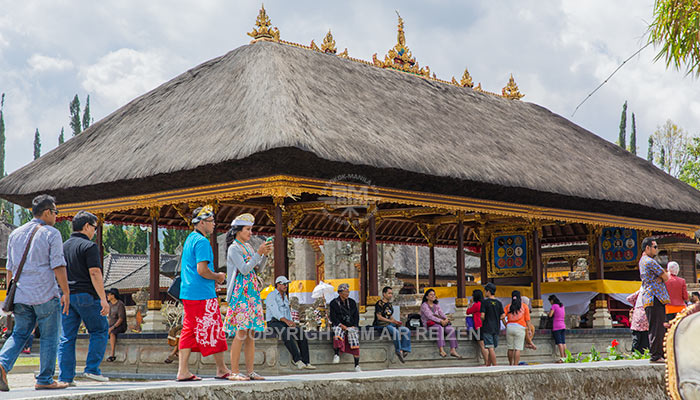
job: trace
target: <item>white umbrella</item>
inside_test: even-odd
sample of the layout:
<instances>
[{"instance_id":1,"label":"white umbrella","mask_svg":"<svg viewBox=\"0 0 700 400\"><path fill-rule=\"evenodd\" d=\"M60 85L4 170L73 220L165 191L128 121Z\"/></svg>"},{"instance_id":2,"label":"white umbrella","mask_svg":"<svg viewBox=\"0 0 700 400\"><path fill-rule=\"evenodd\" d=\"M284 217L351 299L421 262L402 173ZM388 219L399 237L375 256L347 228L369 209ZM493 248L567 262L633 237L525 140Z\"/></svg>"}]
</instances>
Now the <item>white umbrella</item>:
<instances>
[{"instance_id":1,"label":"white umbrella","mask_svg":"<svg viewBox=\"0 0 700 400\"><path fill-rule=\"evenodd\" d=\"M326 302L330 302L334 298L338 295L337 294L334 287L331 285L322 281L320 281L318 285L313 289L311 296L312 298L317 299L322 297L325 298Z\"/></svg>"}]
</instances>

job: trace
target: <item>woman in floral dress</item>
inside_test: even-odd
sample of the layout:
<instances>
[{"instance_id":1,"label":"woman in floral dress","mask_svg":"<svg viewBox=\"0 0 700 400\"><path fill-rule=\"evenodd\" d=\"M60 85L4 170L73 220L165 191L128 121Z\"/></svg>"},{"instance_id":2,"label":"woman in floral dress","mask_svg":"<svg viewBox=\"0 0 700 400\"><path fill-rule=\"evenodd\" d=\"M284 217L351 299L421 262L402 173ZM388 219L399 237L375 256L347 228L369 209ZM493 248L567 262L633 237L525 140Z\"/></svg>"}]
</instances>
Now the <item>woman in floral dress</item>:
<instances>
[{"instance_id":1,"label":"woman in floral dress","mask_svg":"<svg viewBox=\"0 0 700 400\"><path fill-rule=\"evenodd\" d=\"M229 308L224 321L224 331L234 337L231 347L231 369L233 373L229 379L238 381L245 380L263 380L264 378L254 372L254 353L255 349L254 332L264 332L264 318L260 292L263 288L257 274L266 266L267 256L272 251L272 242L263 242L256 253L248 242L252 235L252 227L254 223L254 216L250 214L243 214L235 218L226 237L228 247L227 256L227 276L229 280L226 297L228 302ZM246 374L240 374L239 369L240 352L244 344Z\"/></svg>"}]
</instances>

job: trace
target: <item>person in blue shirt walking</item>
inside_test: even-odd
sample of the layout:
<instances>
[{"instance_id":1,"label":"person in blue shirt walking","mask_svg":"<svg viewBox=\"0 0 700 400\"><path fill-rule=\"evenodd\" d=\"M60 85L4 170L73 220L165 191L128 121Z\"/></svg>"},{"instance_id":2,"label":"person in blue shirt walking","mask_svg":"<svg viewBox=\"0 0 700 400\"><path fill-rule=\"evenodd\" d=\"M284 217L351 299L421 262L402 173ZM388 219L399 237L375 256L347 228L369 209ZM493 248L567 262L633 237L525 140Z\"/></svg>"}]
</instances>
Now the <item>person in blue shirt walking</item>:
<instances>
[{"instance_id":1,"label":"person in blue shirt walking","mask_svg":"<svg viewBox=\"0 0 700 400\"><path fill-rule=\"evenodd\" d=\"M212 206L204 206L194 210L192 222L195 229L187 238L183 246L181 262L181 278L180 299L183 304L184 311L183 322L179 345L180 353L177 381L198 381L202 379L189 372L188 363L191 352L200 352L203 358L213 354L217 369L216 379L229 379L230 371L224 363L224 353L228 348L224 331L216 290L216 283L223 284L226 278L226 274L215 272L213 262L213 251L208 236L214 234L215 226L214 212Z\"/></svg>"},{"instance_id":2,"label":"person in blue shirt walking","mask_svg":"<svg viewBox=\"0 0 700 400\"><path fill-rule=\"evenodd\" d=\"M266 307L266 319L268 328L272 329L283 341L286 347L292 356L294 365L299 369L316 369L316 367L310 364L308 343L304 330L292 320L288 291L288 286L290 282L285 276L278 276L275 281L275 290L269 293L265 301Z\"/></svg>"}]
</instances>

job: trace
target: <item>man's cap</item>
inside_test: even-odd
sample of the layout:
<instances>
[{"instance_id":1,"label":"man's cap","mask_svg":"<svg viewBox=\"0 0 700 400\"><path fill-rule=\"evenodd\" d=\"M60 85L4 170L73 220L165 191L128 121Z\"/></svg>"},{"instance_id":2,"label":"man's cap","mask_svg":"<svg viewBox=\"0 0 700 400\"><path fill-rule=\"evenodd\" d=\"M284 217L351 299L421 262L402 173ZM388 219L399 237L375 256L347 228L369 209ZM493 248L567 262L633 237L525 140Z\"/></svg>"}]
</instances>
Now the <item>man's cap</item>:
<instances>
[{"instance_id":1,"label":"man's cap","mask_svg":"<svg viewBox=\"0 0 700 400\"><path fill-rule=\"evenodd\" d=\"M287 284L291 282L292 281L288 280L286 276L278 276L275 281L275 285L278 284Z\"/></svg>"}]
</instances>

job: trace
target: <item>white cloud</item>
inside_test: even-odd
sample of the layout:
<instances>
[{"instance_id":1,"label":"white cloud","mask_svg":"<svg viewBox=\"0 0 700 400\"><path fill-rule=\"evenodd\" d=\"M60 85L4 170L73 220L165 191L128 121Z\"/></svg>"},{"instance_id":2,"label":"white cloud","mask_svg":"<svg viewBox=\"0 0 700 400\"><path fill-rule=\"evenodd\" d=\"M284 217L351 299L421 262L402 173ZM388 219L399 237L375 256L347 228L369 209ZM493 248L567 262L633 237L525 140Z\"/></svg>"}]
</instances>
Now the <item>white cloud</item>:
<instances>
[{"instance_id":1,"label":"white cloud","mask_svg":"<svg viewBox=\"0 0 700 400\"><path fill-rule=\"evenodd\" d=\"M69 70L73 68L73 63L69 60L51 57L38 54L34 54L29 58L28 63L32 70L36 72L57 71L64 71Z\"/></svg>"},{"instance_id":2,"label":"white cloud","mask_svg":"<svg viewBox=\"0 0 700 400\"><path fill-rule=\"evenodd\" d=\"M153 52L142 52L128 48L123 48L107 54L99 59L95 64L82 68L82 84L83 88L116 106L120 106L160 84L165 81L163 57Z\"/></svg>"}]
</instances>

